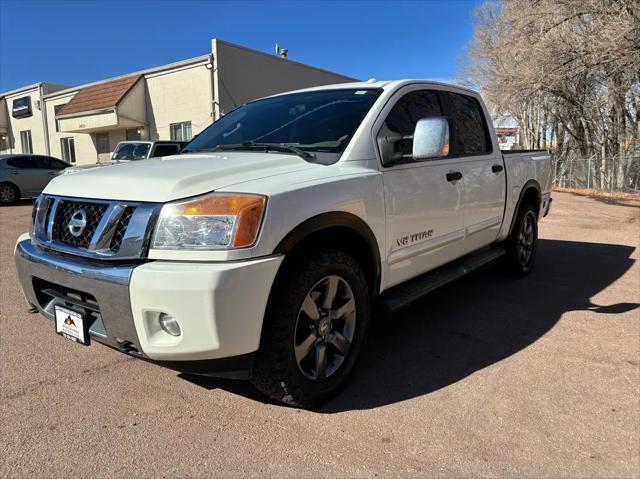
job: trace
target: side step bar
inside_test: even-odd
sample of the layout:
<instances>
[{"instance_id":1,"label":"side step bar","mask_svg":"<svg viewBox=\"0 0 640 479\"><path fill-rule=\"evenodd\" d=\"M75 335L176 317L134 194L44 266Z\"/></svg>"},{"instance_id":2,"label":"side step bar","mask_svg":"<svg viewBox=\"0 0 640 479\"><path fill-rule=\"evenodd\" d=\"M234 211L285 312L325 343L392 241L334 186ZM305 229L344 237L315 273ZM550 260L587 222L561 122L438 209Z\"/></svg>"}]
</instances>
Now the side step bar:
<instances>
[{"instance_id":1,"label":"side step bar","mask_svg":"<svg viewBox=\"0 0 640 479\"><path fill-rule=\"evenodd\" d=\"M385 312L393 313L421 298L436 289L467 274L504 255L506 251L502 248L496 247L467 255L435 270L424 274L382 293L380 303Z\"/></svg>"}]
</instances>

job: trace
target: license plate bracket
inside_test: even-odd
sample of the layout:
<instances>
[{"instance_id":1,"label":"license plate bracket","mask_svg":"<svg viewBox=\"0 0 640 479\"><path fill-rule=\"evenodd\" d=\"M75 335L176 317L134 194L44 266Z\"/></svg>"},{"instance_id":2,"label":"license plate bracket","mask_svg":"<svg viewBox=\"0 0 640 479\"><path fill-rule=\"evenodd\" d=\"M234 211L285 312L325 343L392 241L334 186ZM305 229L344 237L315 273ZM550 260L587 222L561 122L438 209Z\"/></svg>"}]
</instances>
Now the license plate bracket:
<instances>
[{"instance_id":1,"label":"license plate bracket","mask_svg":"<svg viewBox=\"0 0 640 479\"><path fill-rule=\"evenodd\" d=\"M90 324L88 316L82 313L66 307L54 305L55 317L55 332L66 339L86 346L90 345L90 341L89 328Z\"/></svg>"}]
</instances>

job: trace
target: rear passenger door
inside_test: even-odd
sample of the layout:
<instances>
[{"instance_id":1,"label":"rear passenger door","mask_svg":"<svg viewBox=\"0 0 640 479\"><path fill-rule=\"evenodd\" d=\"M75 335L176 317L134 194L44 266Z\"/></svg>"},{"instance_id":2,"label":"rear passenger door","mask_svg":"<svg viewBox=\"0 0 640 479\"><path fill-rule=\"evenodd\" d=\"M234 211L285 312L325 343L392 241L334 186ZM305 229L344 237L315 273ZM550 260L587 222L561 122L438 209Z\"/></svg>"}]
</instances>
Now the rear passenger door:
<instances>
[{"instance_id":1,"label":"rear passenger door","mask_svg":"<svg viewBox=\"0 0 640 479\"><path fill-rule=\"evenodd\" d=\"M42 191L51 180L52 179L59 174L59 169L57 169L53 163L53 159L49 157L43 156L36 156L36 163L38 172L37 177L38 184L37 185L37 189L35 193L41 193Z\"/></svg>"},{"instance_id":2,"label":"rear passenger door","mask_svg":"<svg viewBox=\"0 0 640 479\"><path fill-rule=\"evenodd\" d=\"M461 255L468 253L490 244L497 238L503 217L506 186L504 166L501 151L492 151L492 140L482 104L476 96L448 91L441 91L440 96L445 115L449 118L450 130L450 156L462 159L460 166L464 183L464 238L462 242Z\"/></svg>"}]
</instances>

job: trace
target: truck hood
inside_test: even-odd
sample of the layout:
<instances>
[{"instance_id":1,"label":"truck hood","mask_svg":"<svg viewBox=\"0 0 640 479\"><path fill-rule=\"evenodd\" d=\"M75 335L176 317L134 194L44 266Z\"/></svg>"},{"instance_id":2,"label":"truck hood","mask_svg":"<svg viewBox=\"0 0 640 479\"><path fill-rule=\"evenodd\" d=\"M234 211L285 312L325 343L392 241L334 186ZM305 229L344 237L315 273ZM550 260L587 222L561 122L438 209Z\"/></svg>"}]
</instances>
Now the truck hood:
<instances>
[{"instance_id":1,"label":"truck hood","mask_svg":"<svg viewBox=\"0 0 640 479\"><path fill-rule=\"evenodd\" d=\"M101 168L91 168L69 175L60 176L51 181L44 190L44 194L86 198L148 202L165 202L198 195L237 184L269 177L288 174L307 169L325 169L325 166L310 163L295 155L274 153L252 152L226 152L222 153L190 154L166 157L109 166Z\"/></svg>"},{"instance_id":2,"label":"truck hood","mask_svg":"<svg viewBox=\"0 0 640 479\"><path fill-rule=\"evenodd\" d=\"M114 163L110 162L108 163L100 163L81 165L69 167L63 170L62 175L71 174L83 171L94 168L109 166L120 163Z\"/></svg>"}]
</instances>

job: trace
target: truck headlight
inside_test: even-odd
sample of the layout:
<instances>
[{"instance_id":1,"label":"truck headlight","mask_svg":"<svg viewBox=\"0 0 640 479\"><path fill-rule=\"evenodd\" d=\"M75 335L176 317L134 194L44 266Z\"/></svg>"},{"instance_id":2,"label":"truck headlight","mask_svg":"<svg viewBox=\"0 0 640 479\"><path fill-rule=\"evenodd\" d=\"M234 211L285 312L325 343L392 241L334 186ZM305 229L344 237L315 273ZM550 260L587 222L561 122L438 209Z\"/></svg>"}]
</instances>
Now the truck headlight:
<instances>
[{"instance_id":1,"label":"truck headlight","mask_svg":"<svg viewBox=\"0 0 640 479\"><path fill-rule=\"evenodd\" d=\"M193 199L167 204L162 208L152 243L152 248L174 250L207 250L240 248L252 246L257 238L266 205L266 198L258 195L242 194L213 193Z\"/></svg>"}]
</instances>

